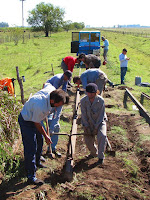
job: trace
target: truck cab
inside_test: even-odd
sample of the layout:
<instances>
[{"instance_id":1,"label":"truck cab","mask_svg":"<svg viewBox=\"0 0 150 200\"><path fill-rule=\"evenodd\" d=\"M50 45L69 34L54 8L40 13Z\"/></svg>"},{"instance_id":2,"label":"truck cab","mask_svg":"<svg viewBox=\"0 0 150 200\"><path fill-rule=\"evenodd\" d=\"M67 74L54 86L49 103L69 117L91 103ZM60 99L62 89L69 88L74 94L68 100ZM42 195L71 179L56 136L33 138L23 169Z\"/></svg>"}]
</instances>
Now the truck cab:
<instances>
[{"instance_id":1,"label":"truck cab","mask_svg":"<svg viewBox=\"0 0 150 200\"><path fill-rule=\"evenodd\" d=\"M85 53L86 55L88 54L92 54L99 55L100 51L100 31L81 31L79 32L72 32L72 36L71 49L71 53L76 53L77 55L81 53Z\"/></svg>"}]
</instances>

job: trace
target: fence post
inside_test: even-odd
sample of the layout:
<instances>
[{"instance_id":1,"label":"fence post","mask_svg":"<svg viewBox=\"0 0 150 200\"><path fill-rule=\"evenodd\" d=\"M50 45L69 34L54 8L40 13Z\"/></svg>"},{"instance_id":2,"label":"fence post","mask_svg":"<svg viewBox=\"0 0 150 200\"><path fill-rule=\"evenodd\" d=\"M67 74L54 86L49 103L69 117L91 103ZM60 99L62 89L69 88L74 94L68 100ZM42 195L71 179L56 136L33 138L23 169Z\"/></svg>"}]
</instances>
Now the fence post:
<instances>
[{"instance_id":1,"label":"fence post","mask_svg":"<svg viewBox=\"0 0 150 200\"><path fill-rule=\"evenodd\" d=\"M125 91L124 96L123 102L124 108L127 108L127 101L128 95L127 91Z\"/></svg>"},{"instance_id":2,"label":"fence post","mask_svg":"<svg viewBox=\"0 0 150 200\"><path fill-rule=\"evenodd\" d=\"M25 103L24 98L24 93L23 88L22 79L20 79L19 75L19 71L18 66L16 67L17 79L20 87L21 93L21 101L23 105Z\"/></svg>"}]
</instances>

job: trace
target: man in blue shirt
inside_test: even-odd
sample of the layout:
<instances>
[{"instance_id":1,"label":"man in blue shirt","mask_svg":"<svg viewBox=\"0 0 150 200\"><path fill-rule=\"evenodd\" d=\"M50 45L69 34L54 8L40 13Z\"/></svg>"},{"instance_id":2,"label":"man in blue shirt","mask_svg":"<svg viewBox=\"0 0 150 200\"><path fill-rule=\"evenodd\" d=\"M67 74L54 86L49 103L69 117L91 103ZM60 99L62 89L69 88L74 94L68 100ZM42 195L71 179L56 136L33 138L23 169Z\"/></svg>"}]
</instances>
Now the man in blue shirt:
<instances>
[{"instance_id":1,"label":"man in blue shirt","mask_svg":"<svg viewBox=\"0 0 150 200\"><path fill-rule=\"evenodd\" d=\"M67 70L63 73L65 74L57 74L51 78L46 81L46 83L50 83L52 85L57 89L61 86L63 87L61 88L65 91L67 91L67 88L68 82L71 78L72 76L72 72L68 70Z\"/></svg>"},{"instance_id":2,"label":"man in blue shirt","mask_svg":"<svg viewBox=\"0 0 150 200\"><path fill-rule=\"evenodd\" d=\"M99 69L93 68L94 69L89 69L83 72L80 77L77 76L73 78L73 82L77 84L82 84L84 89L86 89L87 84L90 83L95 83L98 87L99 92L100 90L100 94L101 94L104 88L107 81L108 81L107 77L105 73Z\"/></svg>"},{"instance_id":3,"label":"man in blue shirt","mask_svg":"<svg viewBox=\"0 0 150 200\"><path fill-rule=\"evenodd\" d=\"M68 82L72 76L72 72L68 70L67 70L63 73L65 74L57 74L48 80L47 81L46 83L50 83L52 85L57 89L62 86L62 90L67 91L67 86ZM59 121L62 109L62 106L55 108L54 111L54 112L48 116L49 131L51 133L49 134L58 133L60 129L60 126ZM55 134L51 136L52 143L51 145L52 149L52 153L54 153L56 157L61 157L61 153L57 151L56 150L56 146L58 142L58 135L55 135ZM48 145L47 154L51 153L49 148L50 148Z\"/></svg>"},{"instance_id":4,"label":"man in blue shirt","mask_svg":"<svg viewBox=\"0 0 150 200\"><path fill-rule=\"evenodd\" d=\"M68 97L67 93L60 89L55 89L51 84L47 84L47 86L32 96L24 105L22 110L19 115L18 120L20 126L22 137L24 147L24 151L25 167L27 172L28 184L42 185L44 183L43 181L36 178L36 168L39 167L43 167L43 166L40 162L40 157L42 152L43 142L43 137L41 136L44 136L46 143L49 144L51 143L51 140L49 136L42 126L41 121L45 119L49 114L52 110L53 107L57 107L61 106L66 103L66 100L68 103Z\"/></svg>"},{"instance_id":5,"label":"man in blue shirt","mask_svg":"<svg viewBox=\"0 0 150 200\"><path fill-rule=\"evenodd\" d=\"M125 74L126 76L128 61L131 59L126 56L127 52L127 49L124 48L122 51L122 52L119 56L120 63L121 73L121 84L125 84L124 82Z\"/></svg>"},{"instance_id":6,"label":"man in blue shirt","mask_svg":"<svg viewBox=\"0 0 150 200\"><path fill-rule=\"evenodd\" d=\"M107 62L107 55L109 47L109 42L106 38L105 40L105 37L102 36L103 46L100 47L104 48L103 57L104 57L104 61Z\"/></svg>"}]
</instances>

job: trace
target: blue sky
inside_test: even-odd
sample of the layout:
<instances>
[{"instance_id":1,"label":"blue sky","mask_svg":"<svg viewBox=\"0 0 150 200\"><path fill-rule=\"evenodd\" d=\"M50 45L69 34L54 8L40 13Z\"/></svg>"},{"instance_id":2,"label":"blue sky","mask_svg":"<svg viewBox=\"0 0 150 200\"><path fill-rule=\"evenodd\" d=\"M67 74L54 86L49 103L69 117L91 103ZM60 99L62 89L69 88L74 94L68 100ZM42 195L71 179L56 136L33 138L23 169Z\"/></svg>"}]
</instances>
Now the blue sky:
<instances>
[{"instance_id":1,"label":"blue sky","mask_svg":"<svg viewBox=\"0 0 150 200\"><path fill-rule=\"evenodd\" d=\"M65 20L70 20L74 22L83 22L87 25L98 27L107 26L112 26L120 24L120 25L131 24L137 24L150 26L150 22L149 18L150 18L149 10L150 0L123 0L125 1L117 0L95 0L91 1L85 0L43 0L44 1L38 0L26 0L23 2L24 10L24 25L26 26L28 25L26 21L28 17L28 12L35 8L35 6L41 2L50 3L54 5L54 6L58 6L65 9ZM7 22L11 26L22 26L22 2L19 0L1 0L0 5L0 22Z\"/></svg>"}]
</instances>

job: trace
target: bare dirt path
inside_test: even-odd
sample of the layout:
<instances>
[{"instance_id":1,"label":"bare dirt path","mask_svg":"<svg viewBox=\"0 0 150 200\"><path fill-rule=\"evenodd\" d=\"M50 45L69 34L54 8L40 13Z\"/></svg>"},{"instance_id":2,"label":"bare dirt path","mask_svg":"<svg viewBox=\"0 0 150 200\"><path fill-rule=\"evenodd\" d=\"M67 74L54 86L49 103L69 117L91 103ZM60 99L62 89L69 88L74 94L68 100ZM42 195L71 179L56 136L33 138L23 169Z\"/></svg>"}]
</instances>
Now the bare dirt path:
<instances>
[{"instance_id":1,"label":"bare dirt path","mask_svg":"<svg viewBox=\"0 0 150 200\"><path fill-rule=\"evenodd\" d=\"M99 200L104 199L109 200L113 199L120 200L130 200L135 199L146 200L150 199L150 143L147 139L142 140L143 137L150 133L150 128L139 115L138 112L124 110L122 104L123 90L118 88L108 88L104 95L108 120L107 126L108 132L107 130L108 137L114 151L116 151L116 156L112 157L106 150L106 156L104 165L100 167L96 164L97 158L88 159L86 156L88 152L82 136L77 137L74 172L73 171L74 176L72 182L67 182L64 173L64 166L66 158L66 153L68 140L67 137L60 137L58 146L58 150L63 154L62 158L52 160L45 155L46 149L46 145L44 148L43 155L45 156L47 168L37 170L37 176L46 182L45 184L39 187L32 185L27 185L26 182L25 176L15 178L9 182L1 185L0 198L2 200L6 199L8 200L12 199L41 200L47 199L52 200L58 199L71 200L93 200L91 199ZM70 121L71 117L64 109L61 118L62 119ZM82 128L80 124L80 114L79 119L78 132L82 133ZM75 95L73 90L72 94L71 101L72 105Z\"/></svg>"}]
</instances>

